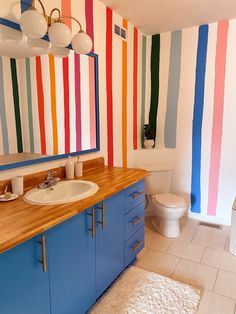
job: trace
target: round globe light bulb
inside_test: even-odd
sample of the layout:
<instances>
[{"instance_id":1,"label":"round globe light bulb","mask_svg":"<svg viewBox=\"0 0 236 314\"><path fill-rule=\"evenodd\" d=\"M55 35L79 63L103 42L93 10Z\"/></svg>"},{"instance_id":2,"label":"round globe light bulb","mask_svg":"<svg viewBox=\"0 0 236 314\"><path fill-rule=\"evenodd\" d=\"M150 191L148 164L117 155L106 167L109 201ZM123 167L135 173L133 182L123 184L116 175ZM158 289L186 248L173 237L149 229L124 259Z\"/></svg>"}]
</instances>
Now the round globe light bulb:
<instances>
[{"instance_id":1,"label":"round globe light bulb","mask_svg":"<svg viewBox=\"0 0 236 314\"><path fill-rule=\"evenodd\" d=\"M41 38L46 34L47 30L47 23L43 15L41 14L36 10L27 10L21 15L20 20L20 26L22 31L27 37L34 38Z\"/></svg>"},{"instance_id":2,"label":"round globe light bulb","mask_svg":"<svg viewBox=\"0 0 236 314\"><path fill-rule=\"evenodd\" d=\"M66 57L69 55L70 51L70 49L62 47L58 47L53 45L51 47L51 51L54 56L57 57L61 58Z\"/></svg>"},{"instance_id":3,"label":"round globe light bulb","mask_svg":"<svg viewBox=\"0 0 236 314\"><path fill-rule=\"evenodd\" d=\"M73 50L78 54L87 54L90 52L91 52L93 44L91 39L90 36L83 31L80 31L80 32L73 36L72 40L71 44L72 43Z\"/></svg>"},{"instance_id":4,"label":"round globe light bulb","mask_svg":"<svg viewBox=\"0 0 236 314\"><path fill-rule=\"evenodd\" d=\"M70 29L67 25L62 22L55 22L49 27L48 32L49 39L53 45L57 46L58 47L67 47L71 42L72 34Z\"/></svg>"}]
</instances>

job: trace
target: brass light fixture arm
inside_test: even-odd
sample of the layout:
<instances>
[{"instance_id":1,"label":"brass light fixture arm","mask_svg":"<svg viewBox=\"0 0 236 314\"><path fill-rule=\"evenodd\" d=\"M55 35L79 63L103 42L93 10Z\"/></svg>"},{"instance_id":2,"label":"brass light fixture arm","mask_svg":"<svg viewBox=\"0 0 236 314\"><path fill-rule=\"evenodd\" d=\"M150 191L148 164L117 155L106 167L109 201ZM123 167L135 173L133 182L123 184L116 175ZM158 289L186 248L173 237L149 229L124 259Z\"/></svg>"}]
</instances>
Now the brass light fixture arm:
<instances>
[{"instance_id":1,"label":"brass light fixture arm","mask_svg":"<svg viewBox=\"0 0 236 314\"><path fill-rule=\"evenodd\" d=\"M76 23L77 21L77 25L78 24L80 28L79 32L83 31L81 23L75 18L72 16L63 16L60 18L65 19L63 18L68 18L74 20Z\"/></svg>"},{"instance_id":2,"label":"brass light fixture arm","mask_svg":"<svg viewBox=\"0 0 236 314\"><path fill-rule=\"evenodd\" d=\"M41 0L37 0L39 3L42 9L44 17L46 18L46 11L44 6ZM35 0L32 0L31 8L34 9L35 9Z\"/></svg>"}]
</instances>

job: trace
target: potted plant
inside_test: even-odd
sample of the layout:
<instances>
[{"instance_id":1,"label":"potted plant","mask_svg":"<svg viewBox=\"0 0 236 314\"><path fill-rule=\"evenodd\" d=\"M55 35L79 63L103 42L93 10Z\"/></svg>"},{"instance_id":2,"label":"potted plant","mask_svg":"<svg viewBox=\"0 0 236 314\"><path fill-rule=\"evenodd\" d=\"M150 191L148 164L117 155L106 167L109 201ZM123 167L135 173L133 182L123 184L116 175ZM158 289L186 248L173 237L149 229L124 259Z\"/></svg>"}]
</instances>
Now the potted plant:
<instances>
[{"instance_id":1,"label":"potted plant","mask_svg":"<svg viewBox=\"0 0 236 314\"><path fill-rule=\"evenodd\" d=\"M156 133L154 129L151 128L149 124L145 124L144 127L144 134L145 138L144 143L144 147L147 149L153 148L155 144L155 133Z\"/></svg>"}]
</instances>

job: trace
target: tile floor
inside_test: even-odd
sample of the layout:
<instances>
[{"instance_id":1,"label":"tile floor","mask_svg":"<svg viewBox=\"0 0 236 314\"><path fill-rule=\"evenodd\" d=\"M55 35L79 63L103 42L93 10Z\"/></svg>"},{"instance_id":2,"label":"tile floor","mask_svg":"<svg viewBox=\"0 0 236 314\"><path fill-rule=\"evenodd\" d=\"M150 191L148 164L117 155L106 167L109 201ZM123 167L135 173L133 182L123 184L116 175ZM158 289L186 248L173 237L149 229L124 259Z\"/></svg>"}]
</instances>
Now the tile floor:
<instances>
[{"instance_id":1,"label":"tile floor","mask_svg":"<svg viewBox=\"0 0 236 314\"><path fill-rule=\"evenodd\" d=\"M145 247L139 255L136 262L136 266L155 272L192 285L199 288L202 292L202 299L199 308L198 314L236 314L236 258L229 253L229 241L230 227L224 226L222 230L199 225L198 221L190 219L184 217L181 221L181 233L178 238L172 239L164 237L157 233L151 223L152 217L147 217L145 227L146 234Z\"/></svg>"}]
</instances>

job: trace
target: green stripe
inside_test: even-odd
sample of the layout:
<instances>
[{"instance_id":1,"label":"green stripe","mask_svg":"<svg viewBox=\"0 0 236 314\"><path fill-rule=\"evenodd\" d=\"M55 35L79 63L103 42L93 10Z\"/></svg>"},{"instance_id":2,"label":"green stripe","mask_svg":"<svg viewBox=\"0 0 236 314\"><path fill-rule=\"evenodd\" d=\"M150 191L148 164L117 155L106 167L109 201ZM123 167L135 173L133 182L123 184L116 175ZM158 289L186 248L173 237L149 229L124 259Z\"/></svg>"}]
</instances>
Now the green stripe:
<instances>
[{"instance_id":1,"label":"green stripe","mask_svg":"<svg viewBox=\"0 0 236 314\"><path fill-rule=\"evenodd\" d=\"M33 153L34 153L34 142L33 127L33 123L32 104L32 100L31 81L31 77L30 66L30 62L29 58L27 58L25 59L26 71L27 91L28 109L28 118L29 126L30 144L30 152Z\"/></svg>"},{"instance_id":2,"label":"green stripe","mask_svg":"<svg viewBox=\"0 0 236 314\"><path fill-rule=\"evenodd\" d=\"M158 34L152 36L152 40L151 61L151 98L149 116L149 124L151 128L152 129L156 131L156 124L158 108L159 92L159 77L160 57L160 34Z\"/></svg>"},{"instance_id":3,"label":"green stripe","mask_svg":"<svg viewBox=\"0 0 236 314\"><path fill-rule=\"evenodd\" d=\"M11 68L12 83L13 95L14 105L15 117L16 131L17 139L17 143L18 153L22 153L23 151L22 135L21 120L20 116L19 97L18 84L16 66L16 60L11 58L10 60Z\"/></svg>"},{"instance_id":4,"label":"green stripe","mask_svg":"<svg viewBox=\"0 0 236 314\"><path fill-rule=\"evenodd\" d=\"M141 144L143 149L144 147L144 133L145 115L145 107L146 89L146 59L147 41L147 37L144 35L143 34L142 41L142 94L141 113Z\"/></svg>"}]
</instances>

